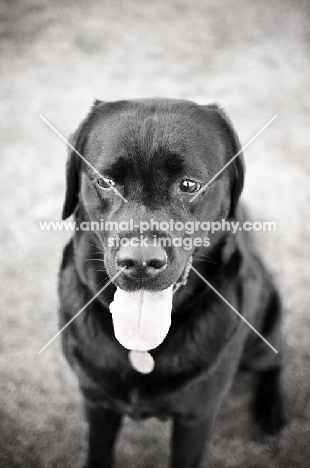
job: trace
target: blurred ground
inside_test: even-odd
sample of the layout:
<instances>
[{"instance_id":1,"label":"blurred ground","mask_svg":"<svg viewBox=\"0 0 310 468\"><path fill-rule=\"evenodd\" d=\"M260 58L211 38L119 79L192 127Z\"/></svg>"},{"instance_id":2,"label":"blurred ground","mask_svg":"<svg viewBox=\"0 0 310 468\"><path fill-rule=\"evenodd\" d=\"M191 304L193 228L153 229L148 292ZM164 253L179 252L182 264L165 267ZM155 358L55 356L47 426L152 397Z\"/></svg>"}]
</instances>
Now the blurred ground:
<instances>
[{"instance_id":1,"label":"blurred ground","mask_svg":"<svg viewBox=\"0 0 310 468\"><path fill-rule=\"evenodd\" d=\"M159 96L193 99L203 103L219 102L232 118L243 145L276 113L279 118L246 150L247 176L244 198L256 220L275 220L279 226L277 232L256 233L256 239L266 261L275 274L284 297L287 362L285 385L291 416L289 431L277 442L267 443L261 440L249 413L251 376L238 378L221 412L204 466L216 468L223 467L308 467L310 457L309 320L310 238L309 204L310 196L309 171L309 5L307 1L238 1L159 0L148 2L142 0L122 1L65 1L14 0L1 3L1 185L1 340L0 344L1 388L1 409L0 464L2 468L81 467L84 459L86 426L83 421L81 402L75 379L61 355L58 340L40 355L36 353L57 331L57 308L56 279L62 248L69 234L39 232L38 220L59 220L64 191L65 144L37 117L40 112L67 137L85 115L95 97L103 100ZM152 420L138 424L126 420L117 448L117 467L156 468L167 466L169 426Z\"/></svg>"}]
</instances>

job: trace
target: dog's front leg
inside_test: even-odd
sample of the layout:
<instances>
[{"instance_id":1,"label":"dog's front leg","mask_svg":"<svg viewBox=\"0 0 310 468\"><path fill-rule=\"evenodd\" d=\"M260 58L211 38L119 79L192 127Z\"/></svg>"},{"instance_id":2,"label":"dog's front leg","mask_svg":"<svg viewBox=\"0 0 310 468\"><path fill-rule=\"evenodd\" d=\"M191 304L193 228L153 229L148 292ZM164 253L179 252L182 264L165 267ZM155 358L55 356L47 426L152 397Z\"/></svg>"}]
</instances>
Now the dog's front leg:
<instances>
[{"instance_id":1,"label":"dog's front leg","mask_svg":"<svg viewBox=\"0 0 310 468\"><path fill-rule=\"evenodd\" d=\"M192 421L183 421L175 420L173 425L172 446L172 459L171 468L198 468L200 464L206 443L211 433L216 413L216 411L206 417Z\"/></svg>"},{"instance_id":2,"label":"dog's front leg","mask_svg":"<svg viewBox=\"0 0 310 468\"><path fill-rule=\"evenodd\" d=\"M112 468L114 456L114 445L118 430L120 426L122 415L113 411L104 409L94 405L85 404L87 419L89 424L88 443L88 459L86 464L86 468Z\"/></svg>"}]
</instances>

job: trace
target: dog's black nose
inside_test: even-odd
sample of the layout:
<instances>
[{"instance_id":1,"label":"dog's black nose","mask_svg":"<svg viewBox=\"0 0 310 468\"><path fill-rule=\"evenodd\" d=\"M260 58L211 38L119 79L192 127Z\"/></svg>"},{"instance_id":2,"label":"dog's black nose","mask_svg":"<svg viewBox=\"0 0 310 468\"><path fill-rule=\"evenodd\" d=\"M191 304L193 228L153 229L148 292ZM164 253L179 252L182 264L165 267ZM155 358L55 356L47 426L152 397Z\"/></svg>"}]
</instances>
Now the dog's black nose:
<instances>
[{"instance_id":1,"label":"dog's black nose","mask_svg":"<svg viewBox=\"0 0 310 468\"><path fill-rule=\"evenodd\" d=\"M118 251L116 257L117 267L126 267L125 273L135 276L145 276L150 275L155 276L165 269L167 265L167 256L165 250L159 246L139 246L135 247L128 245L130 246L121 246Z\"/></svg>"}]
</instances>

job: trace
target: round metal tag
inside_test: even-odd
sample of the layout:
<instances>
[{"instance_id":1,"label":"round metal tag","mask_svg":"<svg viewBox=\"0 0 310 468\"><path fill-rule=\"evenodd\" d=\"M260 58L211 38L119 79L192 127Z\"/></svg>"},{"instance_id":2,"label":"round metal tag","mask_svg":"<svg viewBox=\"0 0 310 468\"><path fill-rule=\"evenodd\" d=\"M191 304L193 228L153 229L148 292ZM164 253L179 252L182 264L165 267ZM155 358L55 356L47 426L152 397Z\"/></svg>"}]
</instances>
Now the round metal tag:
<instances>
[{"instance_id":1,"label":"round metal tag","mask_svg":"<svg viewBox=\"0 0 310 468\"><path fill-rule=\"evenodd\" d=\"M155 366L155 363L153 357L146 351L139 351L131 350L129 353L129 360L133 368L137 371L143 374L148 374L152 372Z\"/></svg>"}]
</instances>

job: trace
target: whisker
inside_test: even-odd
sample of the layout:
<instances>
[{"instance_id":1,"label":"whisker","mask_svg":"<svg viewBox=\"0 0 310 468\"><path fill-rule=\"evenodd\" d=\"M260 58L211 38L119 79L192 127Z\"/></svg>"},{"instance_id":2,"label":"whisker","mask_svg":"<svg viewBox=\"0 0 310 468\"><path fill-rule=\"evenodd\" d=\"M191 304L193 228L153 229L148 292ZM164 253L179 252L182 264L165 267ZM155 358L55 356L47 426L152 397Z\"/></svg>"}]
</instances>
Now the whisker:
<instances>
[{"instance_id":1,"label":"whisker","mask_svg":"<svg viewBox=\"0 0 310 468\"><path fill-rule=\"evenodd\" d=\"M211 258L211 259L213 258L205 254L201 253L195 253L194 256L202 256L207 258Z\"/></svg>"},{"instance_id":2,"label":"whisker","mask_svg":"<svg viewBox=\"0 0 310 468\"><path fill-rule=\"evenodd\" d=\"M204 254L198 253L197 252L194 256L194 260L200 260L196 257L198 256L205 257L203 258L212 259L210 260L209 261L214 263L217 264L219 263L217 262L216 262L210 257Z\"/></svg>"},{"instance_id":3,"label":"whisker","mask_svg":"<svg viewBox=\"0 0 310 468\"><path fill-rule=\"evenodd\" d=\"M98 251L100 252L92 252L93 255L101 255L102 257L103 253L104 252Z\"/></svg>"},{"instance_id":4,"label":"whisker","mask_svg":"<svg viewBox=\"0 0 310 468\"><path fill-rule=\"evenodd\" d=\"M201 258L200 260L199 258L194 260L195 262L198 261L199 261L211 263L216 263L214 264L218 263L210 260L204 259Z\"/></svg>"},{"instance_id":5,"label":"whisker","mask_svg":"<svg viewBox=\"0 0 310 468\"><path fill-rule=\"evenodd\" d=\"M87 244L97 248L103 252L104 252L104 249L97 245L92 243L90 243L83 241L84 244Z\"/></svg>"},{"instance_id":6,"label":"whisker","mask_svg":"<svg viewBox=\"0 0 310 468\"><path fill-rule=\"evenodd\" d=\"M105 276L97 285L98 286L105 280L109 278L109 275Z\"/></svg>"},{"instance_id":7,"label":"whisker","mask_svg":"<svg viewBox=\"0 0 310 468\"><path fill-rule=\"evenodd\" d=\"M99 259L91 258L93 259L88 259L84 260L85 262L88 261L99 261L104 262L104 260L103 259Z\"/></svg>"}]
</instances>

